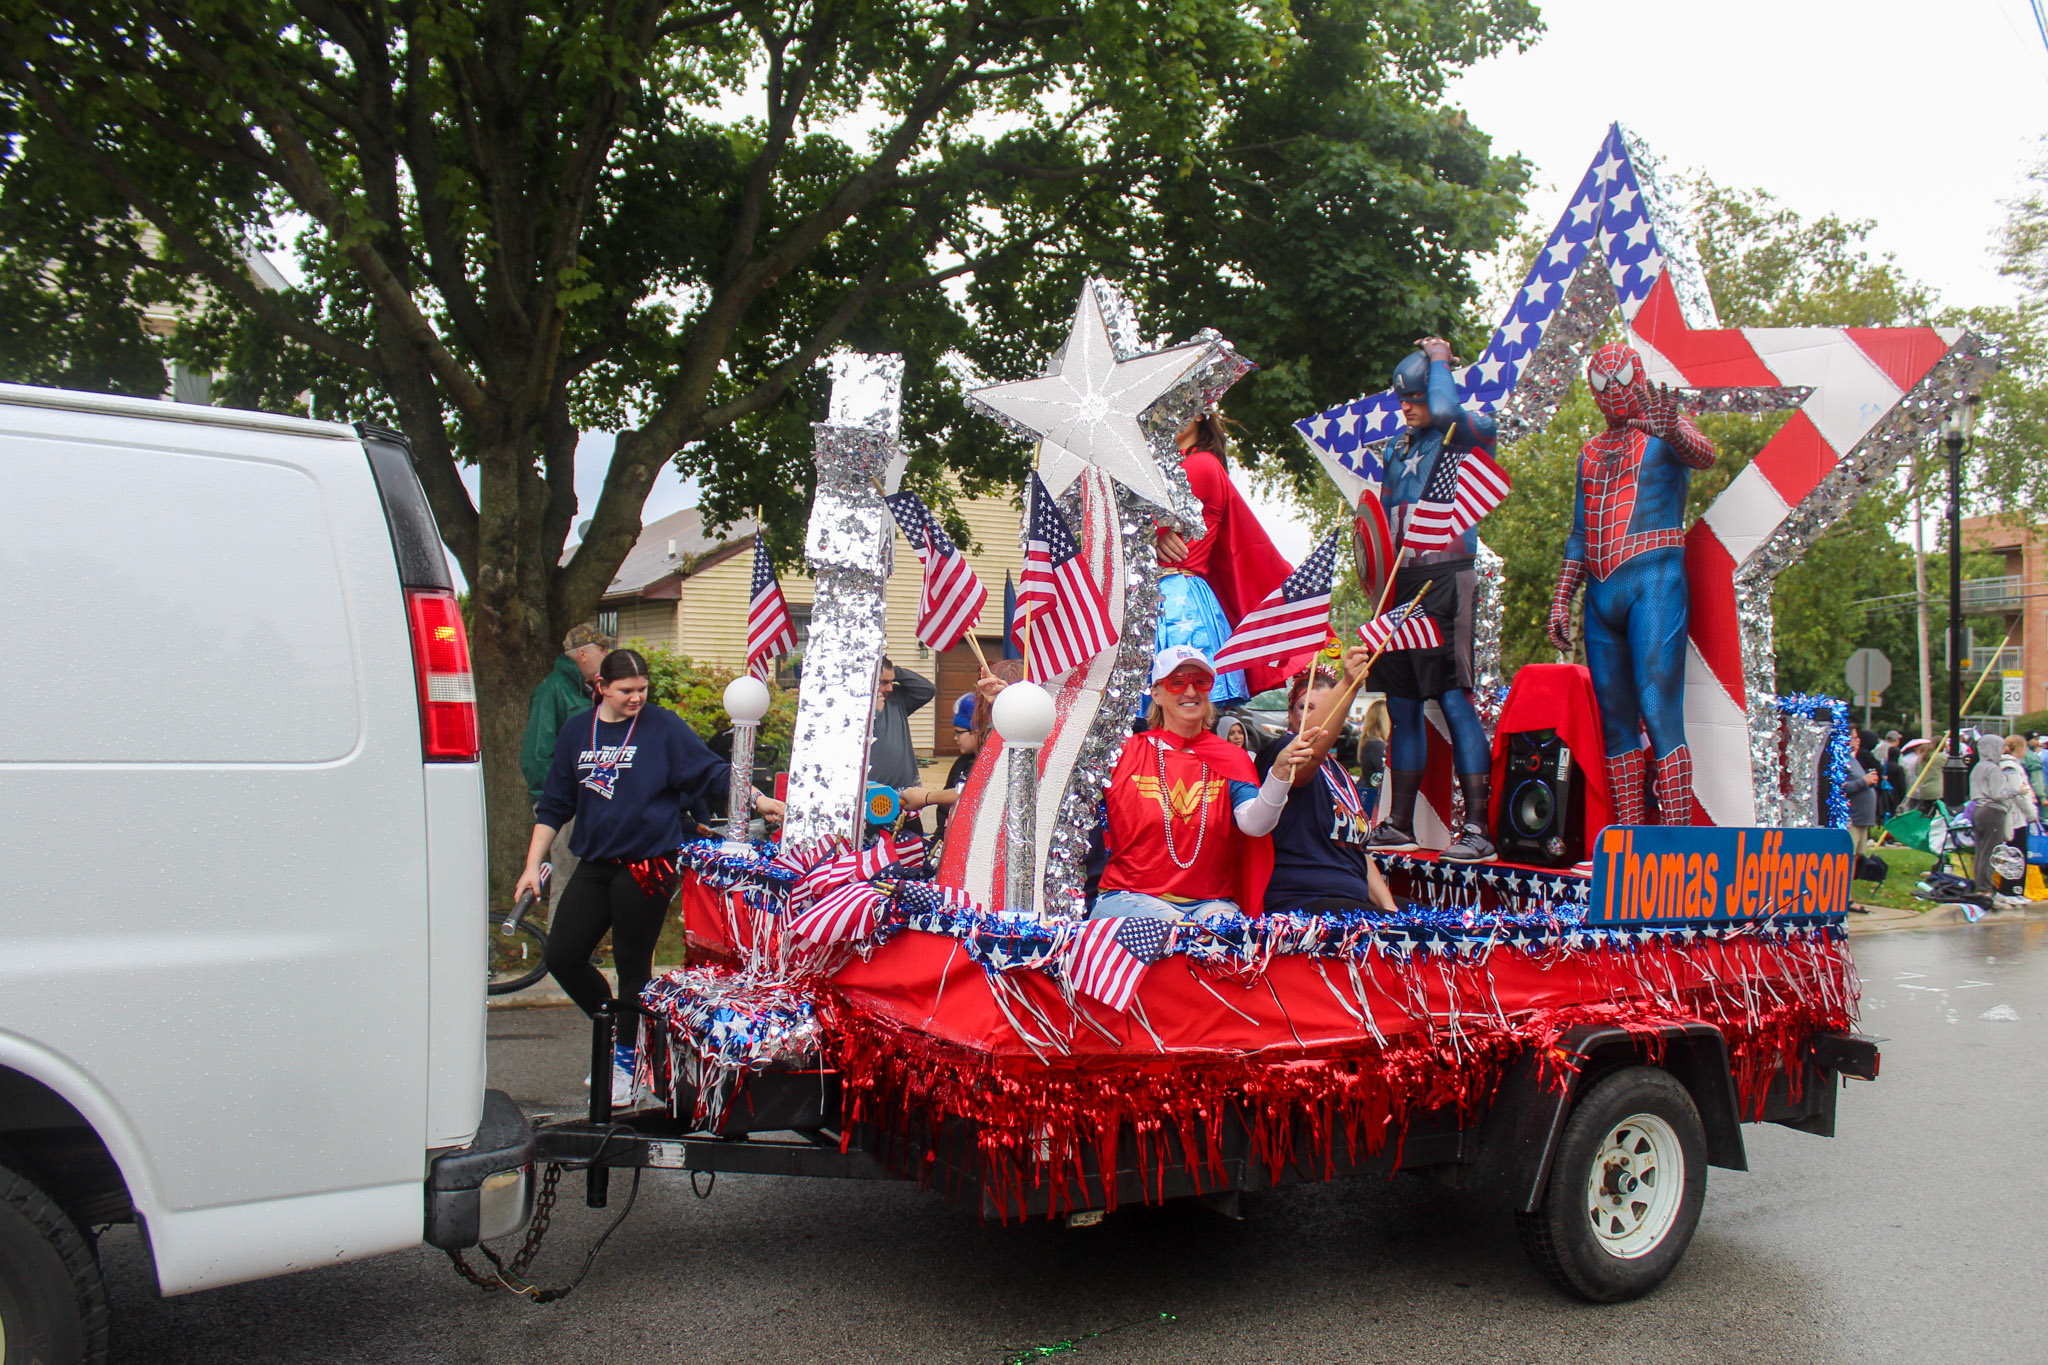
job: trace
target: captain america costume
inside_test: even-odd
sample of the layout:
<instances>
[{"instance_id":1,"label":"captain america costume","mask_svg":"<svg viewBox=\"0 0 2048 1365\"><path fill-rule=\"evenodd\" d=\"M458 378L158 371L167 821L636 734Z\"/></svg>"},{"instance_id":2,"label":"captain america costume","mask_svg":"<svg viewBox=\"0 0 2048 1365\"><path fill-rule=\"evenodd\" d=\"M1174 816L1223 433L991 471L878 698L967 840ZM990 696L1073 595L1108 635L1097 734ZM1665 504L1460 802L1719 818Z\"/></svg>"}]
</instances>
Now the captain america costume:
<instances>
[{"instance_id":1,"label":"captain america costume","mask_svg":"<svg viewBox=\"0 0 2048 1365\"><path fill-rule=\"evenodd\" d=\"M1466 802L1466 825L1483 840L1489 812L1490 746L1472 698L1473 605L1476 594L1477 530L1468 529L1447 548L1412 554L1405 546L1387 598L1401 604L1422 593L1422 609L1436 621L1445 644L1437 649L1390 651L1374 665L1368 685L1385 694L1392 726L1388 750L1389 806L1372 846L1385 851L1414 847L1413 810L1428 752L1424 702L1438 700L1450 732L1456 774ZM1394 389L1405 398L1423 397L1428 405L1428 421L1389 442L1380 500L1397 543L1405 539L1423 503L1448 504L1463 455L1476 450L1493 457L1498 429L1493 417L1463 408L1447 361L1417 351L1395 369Z\"/></svg>"},{"instance_id":2,"label":"captain america costume","mask_svg":"<svg viewBox=\"0 0 2048 1365\"><path fill-rule=\"evenodd\" d=\"M1650 391L1640 355L1627 345L1616 343L1602 347L1588 363L1588 385L1609 425L1582 448L1573 524L1547 622L1552 644L1569 653L1569 602L1581 583L1585 583L1584 630L1587 662L1599 705L1615 824L1642 824L1646 775L1654 791L1664 824L1691 824L1694 818L1691 757L1684 724L1684 690L1688 625L1688 592L1683 553L1684 519L1691 472L1712 466L1717 452L1666 388Z\"/></svg>"}]
</instances>

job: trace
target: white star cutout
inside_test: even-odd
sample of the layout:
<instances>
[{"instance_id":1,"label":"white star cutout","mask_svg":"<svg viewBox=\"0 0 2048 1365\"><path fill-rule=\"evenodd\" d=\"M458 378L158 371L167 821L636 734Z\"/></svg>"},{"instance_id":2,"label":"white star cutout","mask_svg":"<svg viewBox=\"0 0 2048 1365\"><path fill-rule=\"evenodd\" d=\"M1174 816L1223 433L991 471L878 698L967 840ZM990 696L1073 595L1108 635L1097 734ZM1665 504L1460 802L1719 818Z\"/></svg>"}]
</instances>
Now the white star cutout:
<instances>
[{"instance_id":1,"label":"white star cutout","mask_svg":"<svg viewBox=\"0 0 2048 1365\"><path fill-rule=\"evenodd\" d=\"M1555 286L1550 282L1539 280L1532 282L1522 293L1525 304L1540 305L1547 301L1551 291Z\"/></svg>"},{"instance_id":2,"label":"white star cutout","mask_svg":"<svg viewBox=\"0 0 2048 1365\"><path fill-rule=\"evenodd\" d=\"M1604 185L1615 178L1622 164L1621 160L1610 152L1605 160L1595 165L1593 169L1601 184Z\"/></svg>"},{"instance_id":3,"label":"white star cutout","mask_svg":"<svg viewBox=\"0 0 2048 1365\"><path fill-rule=\"evenodd\" d=\"M1645 216L1637 222L1634 226L1626 230L1624 234L1632 247L1640 247L1645 244L1651 231L1651 225Z\"/></svg>"},{"instance_id":4,"label":"white star cutout","mask_svg":"<svg viewBox=\"0 0 2048 1365\"><path fill-rule=\"evenodd\" d=\"M1084 285L1066 345L1055 371L1041 378L994 385L971 391L969 396L981 405L1039 434L1043 439L1039 472L1049 492L1058 494L1088 466L1097 466L1157 507L1173 507L1168 477L1139 422L1140 416L1170 390L1211 351L1211 343L1200 341L1120 360L1116 357L1093 285Z\"/></svg>"},{"instance_id":5,"label":"white star cutout","mask_svg":"<svg viewBox=\"0 0 2048 1365\"><path fill-rule=\"evenodd\" d=\"M1569 210L1571 221L1574 225L1588 223L1598 208L1598 202L1593 196L1589 196L1571 205Z\"/></svg>"},{"instance_id":6,"label":"white star cutout","mask_svg":"<svg viewBox=\"0 0 2048 1365\"><path fill-rule=\"evenodd\" d=\"M1360 415L1355 409L1347 411L1338 423L1343 433L1348 435L1355 433Z\"/></svg>"},{"instance_id":7,"label":"white star cutout","mask_svg":"<svg viewBox=\"0 0 2048 1365\"><path fill-rule=\"evenodd\" d=\"M1490 385L1498 382L1504 366L1504 361L1490 358L1479 363L1475 368L1483 374L1485 382Z\"/></svg>"},{"instance_id":8,"label":"white star cutout","mask_svg":"<svg viewBox=\"0 0 2048 1365\"><path fill-rule=\"evenodd\" d=\"M1500 329L1501 336L1505 344L1512 345L1520 345L1529 325L1522 321L1516 320L1503 323Z\"/></svg>"},{"instance_id":9,"label":"white star cutout","mask_svg":"<svg viewBox=\"0 0 2048 1365\"><path fill-rule=\"evenodd\" d=\"M1636 189L1624 186L1611 196L1608 203L1615 212L1625 214L1632 212L1639 197Z\"/></svg>"},{"instance_id":10,"label":"white star cutout","mask_svg":"<svg viewBox=\"0 0 2048 1365\"><path fill-rule=\"evenodd\" d=\"M1326 443L1331 422L1326 413L1318 416L1313 423L1313 438L1320 443Z\"/></svg>"},{"instance_id":11,"label":"white star cutout","mask_svg":"<svg viewBox=\"0 0 2048 1365\"><path fill-rule=\"evenodd\" d=\"M1573 246L1570 242L1561 238L1550 246L1546 253L1549 258L1549 263L1555 265L1563 265L1567 263L1572 252Z\"/></svg>"}]
</instances>

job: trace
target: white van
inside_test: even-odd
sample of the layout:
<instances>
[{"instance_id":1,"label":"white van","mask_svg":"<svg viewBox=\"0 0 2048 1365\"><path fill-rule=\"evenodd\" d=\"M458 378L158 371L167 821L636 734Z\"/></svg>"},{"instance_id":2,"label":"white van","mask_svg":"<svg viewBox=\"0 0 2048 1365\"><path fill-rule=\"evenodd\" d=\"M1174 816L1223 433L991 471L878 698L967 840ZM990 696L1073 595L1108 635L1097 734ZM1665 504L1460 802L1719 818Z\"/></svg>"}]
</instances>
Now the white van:
<instances>
[{"instance_id":1,"label":"white van","mask_svg":"<svg viewBox=\"0 0 2048 1365\"><path fill-rule=\"evenodd\" d=\"M509 1099L484 1090L486 881L483 799L468 646L438 533L402 438L372 429L162 402L0 385L0 886L0 1361L94 1359L104 1352L108 1314L92 1247L93 1229L133 1220L146 1240L162 1292L175 1294L417 1245L464 1246L518 1229L530 1212L533 1136Z\"/></svg>"}]
</instances>

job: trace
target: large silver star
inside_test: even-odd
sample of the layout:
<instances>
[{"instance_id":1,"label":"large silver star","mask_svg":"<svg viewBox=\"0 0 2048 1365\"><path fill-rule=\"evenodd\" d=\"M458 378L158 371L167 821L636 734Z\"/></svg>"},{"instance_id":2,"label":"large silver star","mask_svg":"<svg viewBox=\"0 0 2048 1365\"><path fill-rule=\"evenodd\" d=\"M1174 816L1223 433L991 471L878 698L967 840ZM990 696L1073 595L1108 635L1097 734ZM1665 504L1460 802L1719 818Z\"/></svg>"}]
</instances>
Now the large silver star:
<instances>
[{"instance_id":1,"label":"large silver star","mask_svg":"<svg viewBox=\"0 0 2048 1365\"><path fill-rule=\"evenodd\" d=\"M1211 355L1215 342L1200 340L1154 352L1119 359L1094 285L1083 286L1064 349L1045 377L993 385L970 391L968 399L1010 425L1036 435L1042 441L1039 472L1049 491L1058 495L1089 465L1097 466L1158 508L1175 507L1169 476L1139 418Z\"/></svg>"}]
</instances>

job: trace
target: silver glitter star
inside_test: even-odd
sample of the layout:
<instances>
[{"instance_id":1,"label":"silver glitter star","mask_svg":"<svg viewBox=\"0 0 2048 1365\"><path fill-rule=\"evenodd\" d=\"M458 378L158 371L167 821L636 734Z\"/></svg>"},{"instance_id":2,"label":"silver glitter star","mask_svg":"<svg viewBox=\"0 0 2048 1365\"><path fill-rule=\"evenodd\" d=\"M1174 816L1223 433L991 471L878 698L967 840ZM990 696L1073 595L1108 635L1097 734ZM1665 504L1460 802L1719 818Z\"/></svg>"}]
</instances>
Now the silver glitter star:
<instances>
[{"instance_id":1,"label":"silver glitter star","mask_svg":"<svg viewBox=\"0 0 2048 1365\"><path fill-rule=\"evenodd\" d=\"M969 391L970 402L1042 439L1039 474L1050 492L1058 495L1089 465L1097 466L1156 507L1173 508L1172 486L1140 418L1212 354L1214 342L1199 340L1163 350L1119 358L1095 286L1084 284L1066 343L1046 376L996 385Z\"/></svg>"}]
</instances>

